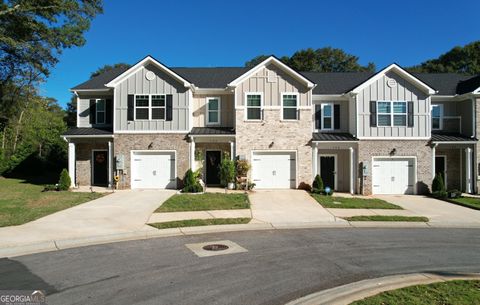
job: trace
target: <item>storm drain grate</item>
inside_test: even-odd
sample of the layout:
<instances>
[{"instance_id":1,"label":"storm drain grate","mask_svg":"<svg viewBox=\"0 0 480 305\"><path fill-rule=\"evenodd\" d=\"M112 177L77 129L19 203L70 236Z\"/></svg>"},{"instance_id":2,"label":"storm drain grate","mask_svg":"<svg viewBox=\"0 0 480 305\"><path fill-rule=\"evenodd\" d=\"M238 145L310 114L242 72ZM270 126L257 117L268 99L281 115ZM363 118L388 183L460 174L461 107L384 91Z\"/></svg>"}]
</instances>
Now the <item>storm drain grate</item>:
<instances>
[{"instance_id":1,"label":"storm drain grate","mask_svg":"<svg viewBox=\"0 0 480 305\"><path fill-rule=\"evenodd\" d=\"M246 249L233 242L229 240L216 240L218 241L202 242L204 243L186 244L185 246L198 256L201 257L206 257L220 255L248 252Z\"/></svg>"},{"instance_id":2,"label":"storm drain grate","mask_svg":"<svg viewBox=\"0 0 480 305\"><path fill-rule=\"evenodd\" d=\"M220 244L212 244L201 247L205 250L210 251L223 251L228 249L230 248L226 245Z\"/></svg>"}]
</instances>

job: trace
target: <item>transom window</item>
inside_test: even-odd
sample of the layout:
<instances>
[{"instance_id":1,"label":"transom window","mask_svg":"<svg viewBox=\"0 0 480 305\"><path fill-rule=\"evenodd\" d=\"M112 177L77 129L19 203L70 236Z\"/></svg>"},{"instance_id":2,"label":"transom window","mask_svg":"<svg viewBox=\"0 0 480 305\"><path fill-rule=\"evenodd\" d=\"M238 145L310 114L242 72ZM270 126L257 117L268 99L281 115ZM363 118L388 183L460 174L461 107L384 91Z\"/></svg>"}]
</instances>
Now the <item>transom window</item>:
<instances>
[{"instance_id":1,"label":"transom window","mask_svg":"<svg viewBox=\"0 0 480 305\"><path fill-rule=\"evenodd\" d=\"M443 105L439 104L435 105L432 105L431 115L432 117L432 129L437 130L443 129Z\"/></svg>"},{"instance_id":2,"label":"transom window","mask_svg":"<svg viewBox=\"0 0 480 305\"><path fill-rule=\"evenodd\" d=\"M296 120L298 119L297 114L298 113L297 109L298 101L297 103L298 96L297 94L289 93L284 93L286 94L282 94L283 119L286 120Z\"/></svg>"},{"instance_id":3,"label":"transom window","mask_svg":"<svg viewBox=\"0 0 480 305\"><path fill-rule=\"evenodd\" d=\"M321 106L321 129L326 130L332 130L333 128L333 111L334 113L333 104L331 103L322 103Z\"/></svg>"},{"instance_id":4,"label":"transom window","mask_svg":"<svg viewBox=\"0 0 480 305\"><path fill-rule=\"evenodd\" d=\"M166 104L166 95L135 95L135 120L165 120Z\"/></svg>"},{"instance_id":5,"label":"transom window","mask_svg":"<svg viewBox=\"0 0 480 305\"><path fill-rule=\"evenodd\" d=\"M210 97L212 98L207 98L207 124L212 124L212 125L216 124L220 124L220 98L216 97Z\"/></svg>"},{"instance_id":6,"label":"transom window","mask_svg":"<svg viewBox=\"0 0 480 305\"><path fill-rule=\"evenodd\" d=\"M106 110L106 103L105 99L97 99L96 102L96 124L105 124Z\"/></svg>"},{"instance_id":7,"label":"transom window","mask_svg":"<svg viewBox=\"0 0 480 305\"><path fill-rule=\"evenodd\" d=\"M257 93L247 93L246 96L246 119L249 120L261 120L262 118L261 111L262 113L262 95Z\"/></svg>"},{"instance_id":8,"label":"transom window","mask_svg":"<svg viewBox=\"0 0 480 305\"><path fill-rule=\"evenodd\" d=\"M377 126L383 127L394 126L407 126L407 103L404 101L377 101Z\"/></svg>"}]
</instances>

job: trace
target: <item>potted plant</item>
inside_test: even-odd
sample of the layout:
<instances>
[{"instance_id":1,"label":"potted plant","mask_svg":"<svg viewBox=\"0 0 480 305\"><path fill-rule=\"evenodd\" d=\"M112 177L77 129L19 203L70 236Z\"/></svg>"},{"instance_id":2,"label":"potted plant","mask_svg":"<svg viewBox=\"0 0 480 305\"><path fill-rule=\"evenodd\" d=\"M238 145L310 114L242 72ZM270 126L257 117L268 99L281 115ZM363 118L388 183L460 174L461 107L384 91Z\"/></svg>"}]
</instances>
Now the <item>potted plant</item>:
<instances>
[{"instance_id":1,"label":"potted plant","mask_svg":"<svg viewBox=\"0 0 480 305\"><path fill-rule=\"evenodd\" d=\"M227 186L228 189L234 189L235 187L235 166L234 161L229 158L223 158L219 166L220 170L219 172L221 183L223 186Z\"/></svg>"}]
</instances>

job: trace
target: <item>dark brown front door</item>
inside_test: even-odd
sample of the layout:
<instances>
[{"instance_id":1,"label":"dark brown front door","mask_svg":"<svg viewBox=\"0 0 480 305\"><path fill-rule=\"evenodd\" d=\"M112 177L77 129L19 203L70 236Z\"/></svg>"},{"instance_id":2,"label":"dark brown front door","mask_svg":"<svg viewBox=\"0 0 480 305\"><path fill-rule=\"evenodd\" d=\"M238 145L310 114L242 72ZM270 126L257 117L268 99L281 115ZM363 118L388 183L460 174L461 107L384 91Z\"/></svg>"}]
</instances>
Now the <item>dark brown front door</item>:
<instances>
[{"instance_id":1,"label":"dark brown front door","mask_svg":"<svg viewBox=\"0 0 480 305\"><path fill-rule=\"evenodd\" d=\"M221 152L219 151L207 151L206 154L206 184L209 185L219 185L220 183L219 172L219 167L221 159Z\"/></svg>"},{"instance_id":2,"label":"dark brown front door","mask_svg":"<svg viewBox=\"0 0 480 305\"><path fill-rule=\"evenodd\" d=\"M92 185L101 186L108 186L108 152L106 151L93 151L93 180Z\"/></svg>"}]
</instances>

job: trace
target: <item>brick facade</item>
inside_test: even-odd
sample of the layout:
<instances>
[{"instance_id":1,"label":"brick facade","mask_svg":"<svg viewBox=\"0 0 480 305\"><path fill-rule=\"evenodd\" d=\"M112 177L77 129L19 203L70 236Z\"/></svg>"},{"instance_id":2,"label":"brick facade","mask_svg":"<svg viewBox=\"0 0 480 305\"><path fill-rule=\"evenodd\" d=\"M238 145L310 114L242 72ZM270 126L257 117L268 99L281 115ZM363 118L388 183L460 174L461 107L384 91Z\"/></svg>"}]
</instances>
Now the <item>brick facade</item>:
<instances>
[{"instance_id":1,"label":"brick facade","mask_svg":"<svg viewBox=\"0 0 480 305\"><path fill-rule=\"evenodd\" d=\"M372 194L372 157L377 156L388 156L393 149L396 149L395 156L415 156L417 160L417 182L416 184L417 194L424 194L429 192L432 180L432 150L427 140L397 140L393 141L383 140L360 140L358 143L358 159L359 165L365 161L368 166L368 175L363 178L363 194L368 195ZM359 177L359 185L362 176L360 172Z\"/></svg>"},{"instance_id":2,"label":"brick facade","mask_svg":"<svg viewBox=\"0 0 480 305\"><path fill-rule=\"evenodd\" d=\"M77 143L75 148L76 152L76 166L75 170L76 180L76 184L80 186L88 186L92 184L92 150L97 149L108 149L108 142L93 139L87 143Z\"/></svg>"},{"instance_id":3,"label":"brick facade","mask_svg":"<svg viewBox=\"0 0 480 305\"><path fill-rule=\"evenodd\" d=\"M177 187L181 187L181 181L185 173L189 168L189 143L188 143L186 134L116 134L114 142L114 156L121 154L124 155L125 165L125 171L119 184L119 188L130 188L131 176L131 169L130 162L131 150L176 150L177 178Z\"/></svg>"},{"instance_id":4,"label":"brick facade","mask_svg":"<svg viewBox=\"0 0 480 305\"><path fill-rule=\"evenodd\" d=\"M303 184L311 185L312 181L312 148L310 144L312 129L312 114L311 109L300 109L299 117L299 121L281 121L281 109L277 108L271 109L264 109L264 121L260 122L249 122L244 120L244 109L236 109L236 152L237 156L244 156L251 164L251 152L255 150L269 150L273 151L284 150L291 150L297 152L297 187Z\"/></svg>"},{"instance_id":5,"label":"brick facade","mask_svg":"<svg viewBox=\"0 0 480 305\"><path fill-rule=\"evenodd\" d=\"M447 166L446 175L447 179L446 184L447 189L450 190L454 189L461 190L462 188L462 182L463 178L461 175L462 170L465 166L461 161L461 154L464 154L463 150L450 148L441 148L441 146L437 146L436 151L436 155L442 155L446 156L447 161Z\"/></svg>"}]
</instances>

